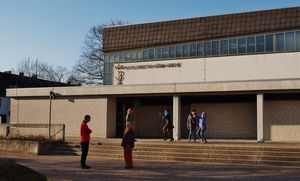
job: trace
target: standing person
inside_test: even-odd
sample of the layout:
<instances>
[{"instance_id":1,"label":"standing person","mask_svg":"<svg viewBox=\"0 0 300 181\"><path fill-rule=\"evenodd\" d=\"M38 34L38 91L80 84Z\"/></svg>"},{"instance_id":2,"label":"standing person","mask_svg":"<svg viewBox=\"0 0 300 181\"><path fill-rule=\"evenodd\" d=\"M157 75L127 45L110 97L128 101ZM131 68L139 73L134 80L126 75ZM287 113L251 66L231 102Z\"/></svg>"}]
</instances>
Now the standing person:
<instances>
[{"instance_id":1,"label":"standing person","mask_svg":"<svg viewBox=\"0 0 300 181\"><path fill-rule=\"evenodd\" d=\"M170 138L170 142L174 141L174 139L172 135L172 131L174 127L171 120L170 113L168 109L165 109L163 114L162 118L164 121L163 131L164 135L164 140L167 140L165 139Z\"/></svg>"},{"instance_id":2,"label":"standing person","mask_svg":"<svg viewBox=\"0 0 300 181\"><path fill-rule=\"evenodd\" d=\"M134 147L134 135L133 126L131 122L126 122L126 127L122 141L121 146L122 146L124 150L124 154L125 164L126 164L125 169L129 169L133 168L132 155L132 151Z\"/></svg>"},{"instance_id":3,"label":"standing person","mask_svg":"<svg viewBox=\"0 0 300 181\"><path fill-rule=\"evenodd\" d=\"M87 165L86 164L86 159L88 154L90 138L90 133L91 135L92 131L88 126L87 123L89 123L91 119L91 116L89 115L85 115L84 119L81 124L80 131L80 141L82 153L81 156L81 168L84 169L88 169L91 167Z\"/></svg>"},{"instance_id":4,"label":"standing person","mask_svg":"<svg viewBox=\"0 0 300 181\"><path fill-rule=\"evenodd\" d=\"M198 133L197 133L200 138L202 139L202 143L207 143L207 141L204 135L204 131L206 130L206 114L207 116L206 112L202 112L202 113L199 119L199 128Z\"/></svg>"},{"instance_id":5,"label":"standing person","mask_svg":"<svg viewBox=\"0 0 300 181\"><path fill-rule=\"evenodd\" d=\"M189 133L188 138L190 143L192 138L193 137L195 143L196 141L196 132L198 123L198 119L197 112L194 108L189 115L187 119L187 128L189 131Z\"/></svg>"}]
</instances>

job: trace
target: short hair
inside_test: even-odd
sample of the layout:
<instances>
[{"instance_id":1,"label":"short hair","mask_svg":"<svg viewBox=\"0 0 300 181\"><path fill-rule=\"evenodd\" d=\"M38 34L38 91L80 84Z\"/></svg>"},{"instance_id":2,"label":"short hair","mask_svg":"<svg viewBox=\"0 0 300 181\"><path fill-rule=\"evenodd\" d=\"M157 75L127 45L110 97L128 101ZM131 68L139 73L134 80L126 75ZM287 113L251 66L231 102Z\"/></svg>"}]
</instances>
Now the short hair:
<instances>
[{"instance_id":1,"label":"short hair","mask_svg":"<svg viewBox=\"0 0 300 181\"><path fill-rule=\"evenodd\" d=\"M196 109L192 109L191 113L192 112L197 112Z\"/></svg>"},{"instance_id":2,"label":"short hair","mask_svg":"<svg viewBox=\"0 0 300 181\"><path fill-rule=\"evenodd\" d=\"M91 116L89 115L85 115L84 118L86 120L90 120Z\"/></svg>"}]
</instances>

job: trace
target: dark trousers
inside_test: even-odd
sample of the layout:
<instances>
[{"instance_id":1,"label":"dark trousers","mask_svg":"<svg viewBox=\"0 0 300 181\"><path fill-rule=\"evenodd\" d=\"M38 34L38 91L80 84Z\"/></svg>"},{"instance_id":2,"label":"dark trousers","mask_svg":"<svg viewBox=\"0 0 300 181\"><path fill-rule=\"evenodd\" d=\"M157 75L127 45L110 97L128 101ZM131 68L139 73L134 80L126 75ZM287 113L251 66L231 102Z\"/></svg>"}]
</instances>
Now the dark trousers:
<instances>
[{"instance_id":1,"label":"dark trousers","mask_svg":"<svg viewBox=\"0 0 300 181\"><path fill-rule=\"evenodd\" d=\"M125 163L127 168L133 168L132 153L132 148L128 148L124 147L124 155Z\"/></svg>"},{"instance_id":2,"label":"dark trousers","mask_svg":"<svg viewBox=\"0 0 300 181\"><path fill-rule=\"evenodd\" d=\"M81 148L82 152L81 157L81 167L87 166L86 165L86 159L88 154L89 146L89 141L84 141L86 142L81 142Z\"/></svg>"},{"instance_id":3,"label":"dark trousers","mask_svg":"<svg viewBox=\"0 0 300 181\"><path fill-rule=\"evenodd\" d=\"M199 128L199 129L197 133L197 134L202 140L202 142L206 142L206 139L204 135L205 129L206 128Z\"/></svg>"},{"instance_id":4,"label":"dark trousers","mask_svg":"<svg viewBox=\"0 0 300 181\"><path fill-rule=\"evenodd\" d=\"M164 126L163 130L164 136L164 140L171 138L169 139L173 140L173 135L172 137L173 133L172 135L173 131L171 128L165 128Z\"/></svg>"},{"instance_id":5,"label":"dark trousers","mask_svg":"<svg viewBox=\"0 0 300 181\"><path fill-rule=\"evenodd\" d=\"M188 134L189 143L193 137L194 141L196 141L196 128L193 128L189 130L189 136Z\"/></svg>"}]
</instances>

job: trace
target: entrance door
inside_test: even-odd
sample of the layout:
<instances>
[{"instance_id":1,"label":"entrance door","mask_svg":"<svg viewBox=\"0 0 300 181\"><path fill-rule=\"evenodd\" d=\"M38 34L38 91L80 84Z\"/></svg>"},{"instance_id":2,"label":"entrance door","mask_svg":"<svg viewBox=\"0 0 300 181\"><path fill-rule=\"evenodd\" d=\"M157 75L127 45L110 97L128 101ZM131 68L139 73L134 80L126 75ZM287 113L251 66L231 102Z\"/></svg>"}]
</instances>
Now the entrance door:
<instances>
[{"instance_id":1,"label":"entrance door","mask_svg":"<svg viewBox=\"0 0 300 181\"><path fill-rule=\"evenodd\" d=\"M116 137L118 138L122 138L124 133L125 124L125 120L127 111L127 109L133 106L133 103L131 102L125 102L121 101L119 102L118 100L117 104L116 117Z\"/></svg>"}]
</instances>

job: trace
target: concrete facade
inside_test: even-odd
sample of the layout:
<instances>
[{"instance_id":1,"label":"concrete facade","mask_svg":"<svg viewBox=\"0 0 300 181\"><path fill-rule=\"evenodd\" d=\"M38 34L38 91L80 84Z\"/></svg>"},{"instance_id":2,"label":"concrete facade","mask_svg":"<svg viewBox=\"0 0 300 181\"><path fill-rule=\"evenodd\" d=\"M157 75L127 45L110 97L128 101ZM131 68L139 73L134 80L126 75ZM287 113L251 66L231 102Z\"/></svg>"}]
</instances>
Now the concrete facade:
<instances>
[{"instance_id":1,"label":"concrete facade","mask_svg":"<svg viewBox=\"0 0 300 181\"><path fill-rule=\"evenodd\" d=\"M237 56L217 57L205 58L185 59L177 60L141 62L131 63L121 63L115 64L115 66L120 65L125 68L120 70L125 73L123 85L163 84L181 83L202 82L212 82L233 81L237 81L279 79L294 79L300 77L300 62L298 61L300 58L300 53L296 52L292 52L288 53L265 54L257 55L249 55ZM161 67L170 65L173 64L180 64L180 67ZM116 68L114 70L114 77L117 77L118 71ZM115 85L119 82L114 78L114 83ZM151 68L147 68L146 66L152 66ZM152 67L157 65L162 65L156 67Z\"/></svg>"}]
</instances>

